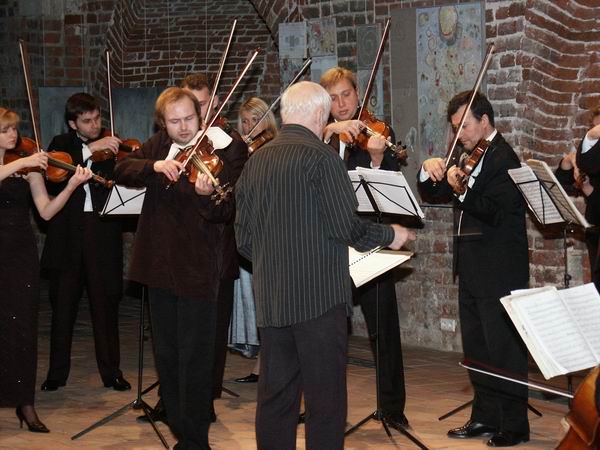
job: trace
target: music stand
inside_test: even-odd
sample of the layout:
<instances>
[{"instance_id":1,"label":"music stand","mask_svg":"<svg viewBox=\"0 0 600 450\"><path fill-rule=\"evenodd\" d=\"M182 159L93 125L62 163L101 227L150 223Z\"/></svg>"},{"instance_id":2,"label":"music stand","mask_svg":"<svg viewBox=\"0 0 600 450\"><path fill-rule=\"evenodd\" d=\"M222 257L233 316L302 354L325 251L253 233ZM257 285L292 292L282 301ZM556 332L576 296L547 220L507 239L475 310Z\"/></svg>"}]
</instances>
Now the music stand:
<instances>
[{"instance_id":1,"label":"music stand","mask_svg":"<svg viewBox=\"0 0 600 450\"><path fill-rule=\"evenodd\" d=\"M133 401L123 406L112 413L71 437L73 441L95 429L111 421L124 413L129 409L137 410L142 409L146 417L165 448L168 449L169 445L160 431L157 427L155 422L152 418L153 408L142 399L143 395L160 385L158 380L142 391L143 360L144 354L144 331L146 288L143 286L140 302L140 308L138 342L138 362L137 395ZM101 213L101 216L112 215L133 215L140 214L145 194L145 189L136 189L115 185L111 190Z\"/></svg>"},{"instance_id":2,"label":"music stand","mask_svg":"<svg viewBox=\"0 0 600 450\"><path fill-rule=\"evenodd\" d=\"M571 277L568 270L567 239L568 232L572 232L576 227L588 228L592 227L576 207L548 165L543 161L529 159L521 168L509 170L509 174L525 199L529 208L542 226L553 224L563 224L564 285L565 288L569 288ZM568 392L573 393L572 375L567 375ZM571 398L568 405L571 406Z\"/></svg>"},{"instance_id":3,"label":"music stand","mask_svg":"<svg viewBox=\"0 0 600 450\"><path fill-rule=\"evenodd\" d=\"M357 211L375 213L378 223L381 223L383 214L402 214L425 218L402 173L361 168L360 167L355 171L349 172L359 204ZM376 295L375 299L376 321L375 344L376 394L376 410L351 427L345 432L346 436L352 433L364 424L372 420L380 421L388 437L394 441L381 407L380 397L379 342L379 282L376 280ZM408 431L405 426L401 426L398 430L422 450L429 450L426 446Z\"/></svg>"}]
</instances>

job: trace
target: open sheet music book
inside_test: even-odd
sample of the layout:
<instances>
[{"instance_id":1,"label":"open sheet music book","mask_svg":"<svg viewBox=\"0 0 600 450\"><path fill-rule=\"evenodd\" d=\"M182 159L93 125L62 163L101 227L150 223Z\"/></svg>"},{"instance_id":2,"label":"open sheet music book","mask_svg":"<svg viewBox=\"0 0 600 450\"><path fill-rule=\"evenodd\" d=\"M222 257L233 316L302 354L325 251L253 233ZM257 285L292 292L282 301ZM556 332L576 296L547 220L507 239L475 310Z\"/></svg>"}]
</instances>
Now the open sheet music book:
<instances>
[{"instance_id":1,"label":"open sheet music book","mask_svg":"<svg viewBox=\"0 0 600 450\"><path fill-rule=\"evenodd\" d=\"M562 290L551 287L513 291L510 296L503 297L501 301L539 368L546 379L589 368L600 364L600 297L594 285L590 284Z\"/></svg>"},{"instance_id":2,"label":"open sheet music book","mask_svg":"<svg viewBox=\"0 0 600 450\"><path fill-rule=\"evenodd\" d=\"M349 247L349 262L350 274L356 287L359 287L386 272L408 260L412 256L411 252L387 250L382 250L378 248L369 252L360 253L351 247Z\"/></svg>"},{"instance_id":3,"label":"open sheet music book","mask_svg":"<svg viewBox=\"0 0 600 450\"><path fill-rule=\"evenodd\" d=\"M590 225L568 196L550 168L545 162L532 159L528 159L526 163L522 163L522 167L508 170L509 175L513 180L523 195L530 209L541 224L546 225L566 222L588 228Z\"/></svg>"},{"instance_id":4,"label":"open sheet music book","mask_svg":"<svg viewBox=\"0 0 600 450\"><path fill-rule=\"evenodd\" d=\"M348 171L359 205L357 209L358 212L374 212L373 207L364 188L361 183L361 179L364 179L367 184L379 211L386 214L391 214L417 216L423 219L424 215L403 174L399 172L358 167L356 170Z\"/></svg>"}]
</instances>

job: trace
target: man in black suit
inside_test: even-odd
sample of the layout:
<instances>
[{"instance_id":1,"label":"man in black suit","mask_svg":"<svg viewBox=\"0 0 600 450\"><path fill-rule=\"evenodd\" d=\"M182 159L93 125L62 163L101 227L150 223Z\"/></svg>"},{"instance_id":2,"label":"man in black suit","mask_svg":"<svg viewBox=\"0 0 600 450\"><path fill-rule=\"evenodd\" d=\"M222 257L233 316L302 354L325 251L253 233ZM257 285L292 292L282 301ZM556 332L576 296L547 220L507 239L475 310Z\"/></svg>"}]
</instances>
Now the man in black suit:
<instances>
[{"instance_id":1,"label":"man in black suit","mask_svg":"<svg viewBox=\"0 0 600 450\"><path fill-rule=\"evenodd\" d=\"M506 171L520 166L519 159L511 147L494 127L494 114L491 104L483 94L477 92L459 135L460 142L466 153L470 153L483 140L490 141L490 146L469 177L454 164L447 171L444 159L432 158L425 161L419 174L419 190L424 200L432 202L453 201L458 214L455 222L457 237L454 250L456 272L459 278L459 309L464 356L467 360L483 364L505 373L527 376L527 353L524 345L498 299L512 290L526 288L529 276L528 249L525 220L525 203ZM486 445L494 447L512 446L529 440L529 426L527 416L527 388L521 385L470 372L474 392L474 400L470 419L464 426L448 431L451 438L471 438L493 433ZM455 132L467 106L471 92L457 94L449 103L447 117ZM464 193L460 179L466 181Z\"/></svg>"},{"instance_id":2,"label":"man in black suit","mask_svg":"<svg viewBox=\"0 0 600 450\"><path fill-rule=\"evenodd\" d=\"M375 338L379 332L379 354L380 396L381 406L387 422L391 427L398 428L408 426L408 421L404 413L406 398L403 361L395 282L393 271L389 271L355 291L355 300L361 307L366 323L374 354L376 354ZM324 138L345 161L348 170L354 170L359 167L396 171L400 170L399 161L386 146L384 136L374 136L369 139L366 151L353 144L346 144L339 139L340 134L344 133L355 137L365 125L356 118L359 106L359 97L356 76L346 68L335 67L325 72L321 78L320 83L331 97L331 120L324 131ZM377 306L379 310L379 331L377 327Z\"/></svg>"},{"instance_id":3,"label":"man in black suit","mask_svg":"<svg viewBox=\"0 0 600 450\"><path fill-rule=\"evenodd\" d=\"M50 278L49 292L52 311L50 361L47 377L40 388L45 391L53 391L66 384L69 374L73 328L83 288L87 291L94 334L97 365L104 385L120 391L130 389L130 384L124 379L120 367L118 308L122 293L122 231L120 220L101 218L99 214L107 198L108 190L96 184L88 183L78 187L65 206L49 223L42 259L42 267L48 271ZM113 136L103 137L99 104L95 98L85 93L76 93L68 99L65 110L65 119L70 132L54 137L48 149L69 152L74 164L90 167L92 171L110 179L116 161L110 155L117 154L120 140ZM109 159L92 164L91 156L97 152L108 153ZM50 191L63 188L59 186L49 186Z\"/></svg>"}]
</instances>

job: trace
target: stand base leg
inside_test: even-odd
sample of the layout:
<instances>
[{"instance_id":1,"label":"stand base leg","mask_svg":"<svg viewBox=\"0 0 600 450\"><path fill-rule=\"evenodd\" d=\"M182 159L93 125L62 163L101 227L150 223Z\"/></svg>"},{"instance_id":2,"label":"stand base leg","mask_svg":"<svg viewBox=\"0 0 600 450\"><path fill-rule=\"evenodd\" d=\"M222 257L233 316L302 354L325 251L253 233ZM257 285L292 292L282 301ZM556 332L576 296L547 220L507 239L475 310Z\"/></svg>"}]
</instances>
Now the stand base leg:
<instances>
[{"instance_id":1,"label":"stand base leg","mask_svg":"<svg viewBox=\"0 0 600 450\"><path fill-rule=\"evenodd\" d=\"M444 420L449 417L457 413L471 405L473 402L472 400L463 404L456 408L441 416L437 419L440 421ZM528 402L527 406L530 411L539 417L541 417L544 415L542 413L530 404Z\"/></svg>"},{"instance_id":2,"label":"stand base leg","mask_svg":"<svg viewBox=\"0 0 600 450\"><path fill-rule=\"evenodd\" d=\"M225 387L221 387L223 393L224 392L233 397L236 398L240 397L241 396L237 393Z\"/></svg>"},{"instance_id":3,"label":"stand base leg","mask_svg":"<svg viewBox=\"0 0 600 450\"><path fill-rule=\"evenodd\" d=\"M345 432L345 436L349 435L355 431L363 425L371 420L379 421L381 422L386 433L392 442L394 442L394 439L391 433L388 425L380 410L377 410L372 413L350 428ZM430 450L426 446L413 435L404 427L393 427L405 436L422 450Z\"/></svg>"}]
</instances>

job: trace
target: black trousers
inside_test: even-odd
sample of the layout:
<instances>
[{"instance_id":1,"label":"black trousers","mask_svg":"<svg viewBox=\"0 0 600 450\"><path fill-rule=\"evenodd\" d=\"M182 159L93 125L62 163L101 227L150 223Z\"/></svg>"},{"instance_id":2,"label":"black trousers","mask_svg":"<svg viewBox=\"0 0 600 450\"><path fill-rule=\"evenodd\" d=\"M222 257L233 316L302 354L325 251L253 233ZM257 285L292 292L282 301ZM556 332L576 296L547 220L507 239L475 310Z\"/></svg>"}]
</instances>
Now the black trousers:
<instances>
[{"instance_id":1,"label":"black trousers","mask_svg":"<svg viewBox=\"0 0 600 450\"><path fill-rule=\"evenodd\" d=\"M464 356L475 363L479 362L505 373L526 378L528 373L527 351L525 346L514 327L498 298L475 298L463 285L459 283L459 310ZM528 389L524 385L498 379L487 375L469 371L470 379L474 389L474 401L471 414L471 420L494 426L499 430L517 433L529 433L527 410Z\"/></svg>"},{"instance_id":2,"label":"black trousers","mask_svg":"<svg viewBox=\"0 0 600 450\"><path fill-rule=\"evenodd\" d=\"M226 361L229 325L231 318L233 308L234 284L234 280L221 280L219 288L216 325L214 364L213 373L213 399L221 398L223 380Z\"/></svg>"},{"instance_id":3,"label":"black trousers","mask_svg":"<svg viewBox=\"0 0 600 450\"><path fill-rule=\"evenodd\" d=\"M347 405L346 380L347 345L347 326L346 305L339 305L318 318L286 327L260 327L261 346L260 371L256 417L256 431L258 450L296 450L296 433L298 422L301 396L303 392L306 410L306 450L335 450L343 448Z\"/></svg>"},{"instance_id":4,"label":"black trousers","mask_svg":"<svg viewBox=\"0 0 600 450\"><path fill-rule=\"evenodd\" d=\"M376 353L375 338L379 331L379 361L380 395L381 408L385 414L400 415L404 413L406 398L402 349L394 278L392 273L388 272L358 289L356 293L356 300L360 305L366 322L374 357ZM377 296L379 300L379 330L377 330Z\"/></svg>"},{"instance_id":5,"label":"black trousers","mask_svg":"<svg viewBox=\"0 0 600 450\"><path fill-rule=\"evenodd\" d=\"M586 231L585 240L588 252L591 275L591 279L594 284L600 293L600 254L598 248L600 244L599 233L596 231Z\"/></svg>"},{"instance_id":6,"label":"black trousers","mask_svg":"<svg viewBox=\"0 0 600 450\"><path fill-rule=\"evenodd\" d=\"M70 370L70 359L74 324L77 316L79 303L85 286L87 292L94 336L96 359L99 371L103 382L109 382L122 374L120 367L119 331L118 324L118 309L122 294L122 262L120 253L108 252L97 243L94 235L101 231L102 226L95 214L85 214L83 242L79 263L60 270L51 270L50 275L49 295L52 308L50 359L47 379L66 383Z\"/></svg>"},{"instance_id":7,"label":"black trousers","mask_svg":"<svg viewBox=\"0 0 600 450\"><path fill-rule=\"evenodd\" d=\"M217 312L216 302L178 297L169 292L160 289L149 288L149 297L154 341L155 361L161 387L161 397L165 406L170 428L178 441L176 449L209 449L208 434L210 423L210 407L212 399L212 370L214 354L215 324Z\"/></svg>"}]
</instances>

